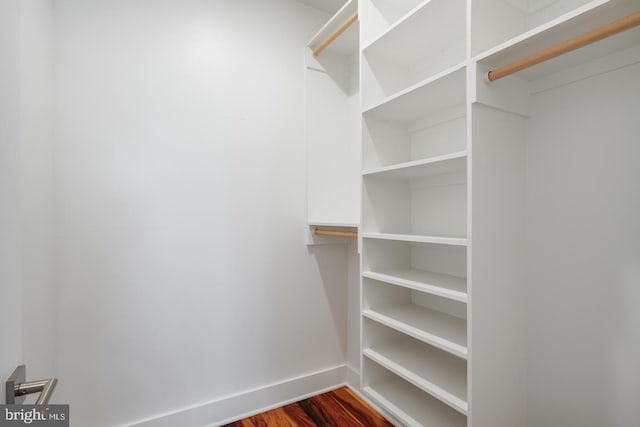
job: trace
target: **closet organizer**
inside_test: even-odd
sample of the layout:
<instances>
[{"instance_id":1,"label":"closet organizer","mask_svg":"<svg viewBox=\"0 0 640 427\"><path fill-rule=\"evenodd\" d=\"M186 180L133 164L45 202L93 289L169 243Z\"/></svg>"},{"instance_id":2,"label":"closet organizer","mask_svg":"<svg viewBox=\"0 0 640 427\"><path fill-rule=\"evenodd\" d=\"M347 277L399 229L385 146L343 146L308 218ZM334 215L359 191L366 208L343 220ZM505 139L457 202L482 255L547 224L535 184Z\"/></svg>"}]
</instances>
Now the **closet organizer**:
<instances>
[{"instance_id":1,"label":"closet organizer","mask_svg":"<svg viewBox=\"0 0 640 427\"><path fill-rule=\"evenodd\" d=\"M311 245L345 243L357 236L360 212L359 203L360 187L359 183L360 155L359 151L360 129L359 77L358 60L359 33L358 2L353 0L346 3L318 32L309 43L305 55L305 129L307 149L307 203L308 220L307 243Z\"/></svg>"},{"instance_id":2,"label":"closet organizer","mask_svg":"<svg viewBox=\"0 0 640 427\"><path fill-rule=\"evenodd\" d=\"M441 427L590 426L635 426L640 372L636 366L640 350L637 333L640 273L640 167L640 2L634 0L362 0L349 2L332 19L336 44L347 27L358 29L356 62L325 55L327 46L310 44L309 55L316 51L326 73L336 72L346 98L319 103L312 116L336 114L348 122L336 127L343 136L325 135L328 130L307 126L312 151L361 152L360 162L348 162L361 171L359 208L359 218L346 225L360 223L361 271L361 392L399 425ZM338 212L344 207L322 200L324 208ZM360 105L357 117L352 111L355 95Z\"/></svg>"}]
</instances>

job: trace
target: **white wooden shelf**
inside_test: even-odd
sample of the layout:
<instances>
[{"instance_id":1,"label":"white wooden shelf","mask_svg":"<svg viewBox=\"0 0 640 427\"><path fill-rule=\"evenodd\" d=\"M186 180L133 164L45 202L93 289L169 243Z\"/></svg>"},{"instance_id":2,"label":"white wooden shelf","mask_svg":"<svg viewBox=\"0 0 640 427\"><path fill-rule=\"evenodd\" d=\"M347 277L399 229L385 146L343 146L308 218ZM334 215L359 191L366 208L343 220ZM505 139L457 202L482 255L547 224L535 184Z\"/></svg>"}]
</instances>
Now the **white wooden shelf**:
<instances>
[{"instance_id":1,"label":"white wooden shelf","mask_svg":"<svg viewBox=\"0 0 640 427\"><path fill-rule=\"evenodd\" d=\"M363 310L363 316L396 330L404 333L426 343L464 359L467 357L467 343L466 320L413 304L407 304L398 306L382 307Z\"/></svg>"},{"instance_id":2,"label":"white wooden shelf","mask_svg":"<svg viewBox=\"0 0 640 427\"><path fill-rule=\"evenodd\" d=\"M467 425L467 322L465 318L468 298L466 279L441 273L466 274L467 186L467 77L466 46L467 0L388 1L382 0L363 0L364 9L370 8L374 23L362 23L365 42L361 57L363 137L362 187L363 287L363 362L364 390L406 426L461 427ZM392 23L375 38L374 28L383 29L385 21ZM450 262L445 267L434 264L445 259Z\"/></svg>"},{"instance_id":3,"label":"white wooden shelf","mask_svg":"<svg viewBox=\"0 0 640 427\"><path fill-rule=\"evenodd\" d=\"M353 228L357 228L360 224L357 222L352 222L344 221L346 222L334 221L311 220L307 222L310 227L316 226L323 227L332 227Z\"/></svg>"},{"instance_id":4,"label":"white wooden shelf","mask_svg":"<svg viewBox=\"0 0 640 427\"><path fill-rule=\"evenodd\" d=\"M363 52L367 55L372 55L401 66L408 67L427 58L432 59L441 54L443 44L454 50L454 63L463 60L465 55L466 13L466 2L462 0L432 0L423 2L386 30L376 39L363 48Z\"/></svg>"},{"instance_id":5,"label":"white wooden shelf","mask_svg":"<svg viewBox=\"0 0 640 427\"><path fill-rule=\"evenodd\" d=\"M445 70L457 64L463 63L466 58L466 0L430 0L422 3L364 48L362 52L362 82L370 89L363 93L363 105L370 105L387 97L413 87L420 82L440 74Z\"/></svg>"},{"instance_id":6,"label":"white wooden shelf","mask_svg":"<svg viewBox=\"0 0 640 427\"><path fill-rule=\"evenodd\" d=\"M404 0L401 2L394 0L365 0L363 6L365 15L368 15L373 19L367 20L367 26L363 32L365 36L363 42L363 46L368 46L377 40L391 29L399 25L417 10L421 8L431 0Z\"/></svg>"},{"instance_id":7,"label":"white wooden shelf","mask_svg":"<svg viewBox=\"0 0 640 427\"><path fill-rule=\"evenodd\" d=\"M410 179L420 177L425 177L458 172L466 170L467 154L466 150L445 155L387 166L362 170L364 176L373 176L394 179Z\"/></svg>"},{"instance_id":8,"label":"white wooden shelf","mask_svg":"<svg viewBox=\"0 0 640 427\"><path fill-rule=\"evenodd\" d=\"M358 10L358 0L349 0L340 10L333 15L330 19L312 38L307 45L311 50L315 50L323 43ZM358 52L358 27L357 22L352 25L326 48L325 52L330 52L344 56L349 56Z\"/></svg>"},{"instance_id":9,"label":"white wooden shelf","mask_svg":"<svg viewBox=\"0 0 640 427\"><path fill-rule=\"evenodd\" d=\"M475 56L480 53L517 39L521 39L546 31L556 23L584 12L590 8L596 7L608 2L610 0L577 0L578 4L574 0L567 10L566 0L558 0L530 2L522 2L518 3L510 0L485 0L483 4L473 9L471 18L473 38L471 40L471 55ZM496 26L496 20L502 21L506 25ZM475 0L479 3L483 0Z\"/></svg>"},{"instance_id":10,"label":"white wooden shelf","mask_svg":"<svg viewBox=\"0 0 640 427\"><path fill-rule=\"evenodd\" d=\"M471 61L480 62L496 68L503 66L538 52L620 18L638 10L638 2L634 0L593 0L558 17L510 39L474 56ZM564 55L522 71L516 75L527 80L533 80L545 75L555 72L637 45L640 39L640 28L635 28Z\"/></svg>"},{"instance_id":11,"label":"white wooden shelf","mask_svg":"<svg viewBox=\"0 0 640 427\"><path fill-rule=\"evenodd\" d=\"M390 344L384 344L364 349L365 356L426 392L461 413L467 416L467 386L466 365L465 361L411 339L407 339L400 342L394 342Z\"/></svg>"},{"instance_id":12,"label":"white wooden shelf","mask_svg":"<svg viewBox=\"0 0 640 427\"><path fill-rule=\"evenodd\" d=\"M410 234L400 234L384 233L368 232L363 234L363 238L401 241L420 243L428 243L449 245L462 246L467 246L467 239L463 237L443 236L434 236Z\"/></svg>"},{"instance_id":13,"label":"white wooden shelf","mask_svg":"<svg viewBox=\"0 0 640 427\"><path fill-rule=\"evenodd\" d=\"M367 278L404 287L464 303L468 303L467 282L465 278L419 270L411 268L400 268L398 269L386 269L379 271L365 271L361 274Z\"/></svg>"},{"instance_id":14,"label":"white wooden shelf","mask_svg":"<svg viewBox=\"0 0 640 427\"><path fill-rule=\"evenodd\" d=\"M387 52L397 62L407 64L423 56L444 40L453 40L461 38L464 43L465 27L466 5L464 1L454 0L425 0L404 15L390 26L376 38L363 47L363 51L367 52L373 49L380 49L389 48ZM416 35L424 33L425 28L439 35L438 40L418 41ZM413 49L398 49L398 46L411 46ZM435 31L435 27L443 32Z\"/></svg>"},{"instance_id":15,"label":"white wooden shelf","mask_svg":"<svg viewBox=\"0 0 640 427\"><path fill-rule=\"evenodd\" d=\"M309 222L305 235L305 243L310 246L321 245L326 245L347 244L354 240L354 239L347 237L328 236L316 235L314 231L317 228L322 228L330 231L349 232L358 232L358 224L350 222L320 221L309 221Z\"/></svg>"},{"instance_id":16,"label":"white wooden shelf","mask_svg":"<svg viewBox=\"0 0 640 427\"><path fill-rule=\"evenodd\" d=\"M462 62L418 83L392 95L364 109L363 114L367 117L391 121L404 122L411 122L465 103L466 97L466 86L465 63Z\"/></svg>"},{"instance_id":17,"label":"white wooden shelf","mask_svg":"<svg viewBox=\"0 0 640 427\"><path fill-rule=\"evenodd\" d=\"M438 401L424 394L418 389L400 379L394 379L373 384L365 387L364 392L371 397L382 407L408 426L415 427L466 427L467 423L466 417Z\"/></svg>"}]
</instances>

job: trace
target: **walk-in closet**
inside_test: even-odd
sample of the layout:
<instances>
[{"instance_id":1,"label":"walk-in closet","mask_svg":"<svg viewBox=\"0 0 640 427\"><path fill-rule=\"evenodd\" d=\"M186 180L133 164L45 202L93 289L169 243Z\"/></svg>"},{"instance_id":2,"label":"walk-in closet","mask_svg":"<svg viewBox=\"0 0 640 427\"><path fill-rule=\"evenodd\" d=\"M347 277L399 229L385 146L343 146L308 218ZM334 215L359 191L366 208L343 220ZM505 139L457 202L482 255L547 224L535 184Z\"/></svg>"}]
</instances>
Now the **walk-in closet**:
<instances>
[{"instance_id":1,"label":"walk-in closet","mask_svg":"<svg viewBox=\"0 0 640 427\"><path fill-rule=\"evenodd\" d=\"M64 405L71 427L210 427L214 426L461 427L639 427L640 411L640 0L0 0L0 305L1 325L0 370L5 382L5 403Z\"/></svg>"}]
</instances>

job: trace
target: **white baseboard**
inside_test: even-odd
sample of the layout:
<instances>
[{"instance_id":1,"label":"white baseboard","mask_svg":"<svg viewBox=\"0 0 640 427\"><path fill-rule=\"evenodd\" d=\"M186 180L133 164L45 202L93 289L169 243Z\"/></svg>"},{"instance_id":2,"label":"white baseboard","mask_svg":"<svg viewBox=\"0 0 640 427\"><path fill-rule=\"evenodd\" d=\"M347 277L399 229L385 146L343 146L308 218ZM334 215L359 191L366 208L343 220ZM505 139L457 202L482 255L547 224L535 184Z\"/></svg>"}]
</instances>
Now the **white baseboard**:
<instances>
[{"instance_id":1,"label":"white baseboard","mask_svg":"<svg viewBox=\"0 0 640 427\"><path fill-rule=\"evenodd\" d=\"M350 366L347 365L346 374L346 382L348 386L355 390L360 391L360 373Z\"/></svg>"},{"instance_id":2,"label":"white baseboard","mask_svg":"<svg viewBox=\"0 0 640 427\"><path fill-rule=\"evenodd\" d=\"M210 427L219 426L321 393L346 385L348 376L346 364L336 367L296 377L204 403L130 424L130 427Z\"/></svg>"}]
</instances>

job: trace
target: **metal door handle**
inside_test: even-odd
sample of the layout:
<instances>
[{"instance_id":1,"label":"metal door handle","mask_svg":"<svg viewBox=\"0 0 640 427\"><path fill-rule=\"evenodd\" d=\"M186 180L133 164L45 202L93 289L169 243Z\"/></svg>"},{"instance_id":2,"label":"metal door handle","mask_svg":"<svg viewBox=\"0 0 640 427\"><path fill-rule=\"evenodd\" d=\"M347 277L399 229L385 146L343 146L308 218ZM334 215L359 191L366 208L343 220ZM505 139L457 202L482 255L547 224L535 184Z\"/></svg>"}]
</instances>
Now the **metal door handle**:
<instances>
[{"instance_id":1,"label":"metal door handle","mask_svg":"<svg viewBox=\"0 0 640 427\"><path fill-rule=\"evenodd\" d=\"M57 384L57 379L53 378L37 381L26 382L26 365L19 365L6 381L6 404L21 404L24 400L24 396L35 393L40 393L35 405L43 405L47 404Z\"/></svg>"}]
</instances>

